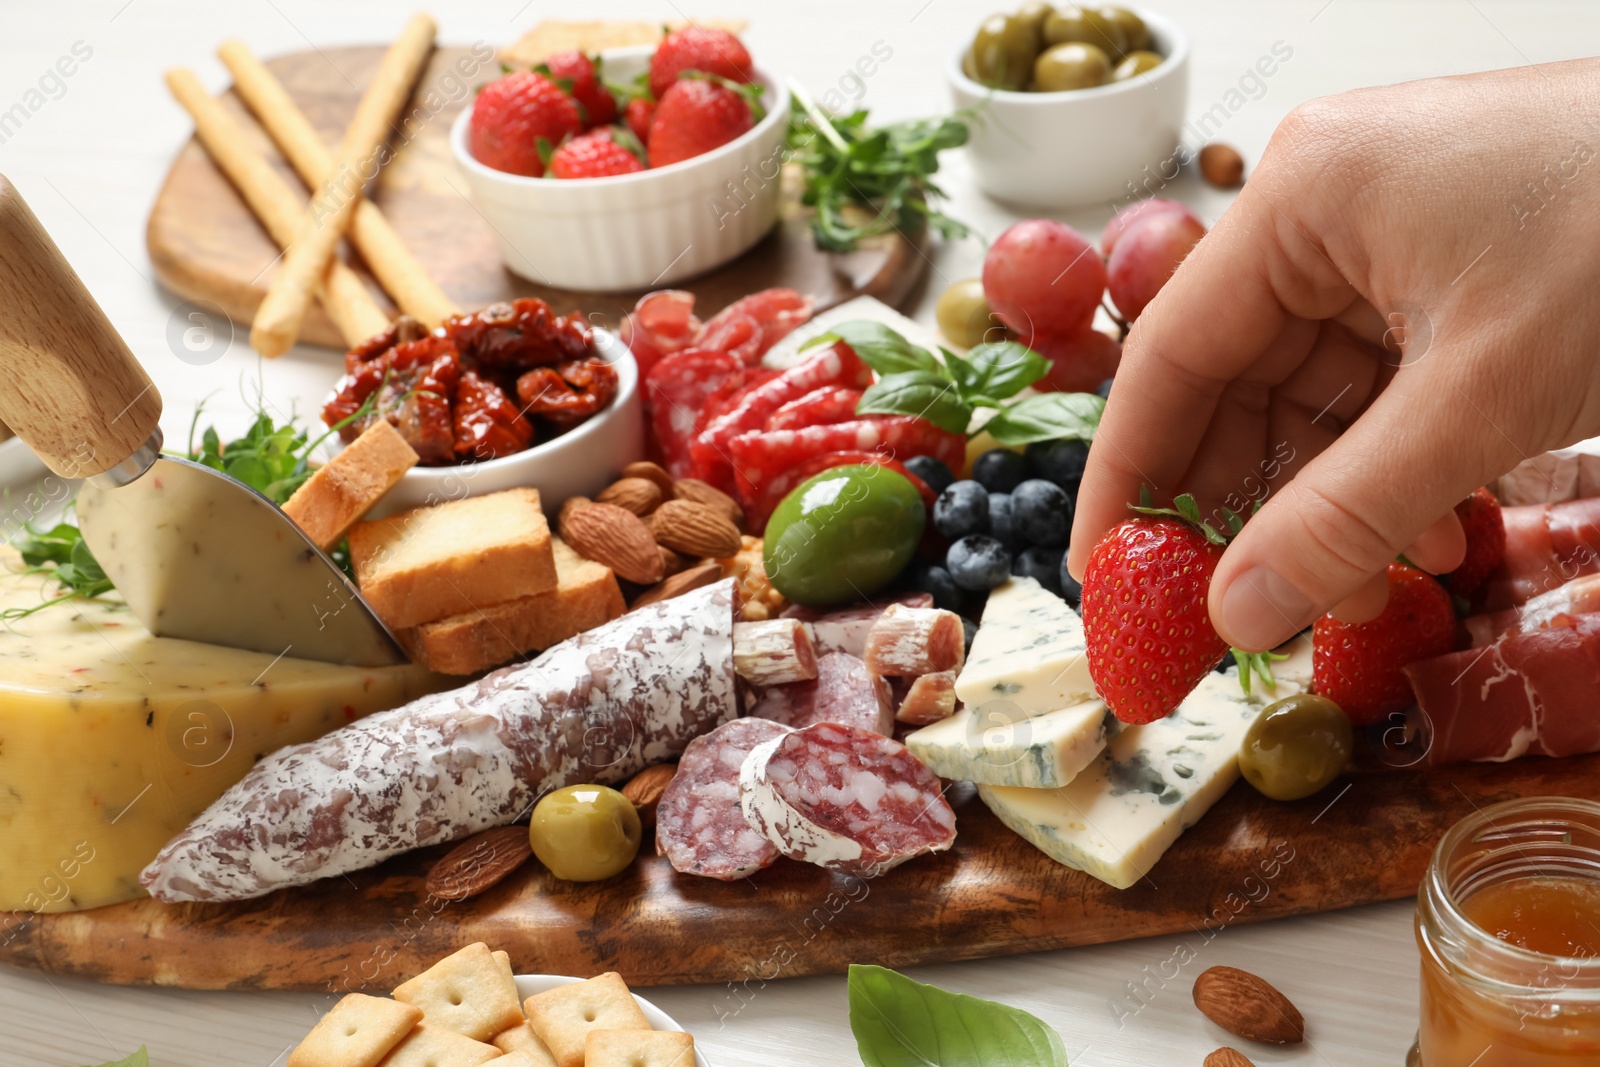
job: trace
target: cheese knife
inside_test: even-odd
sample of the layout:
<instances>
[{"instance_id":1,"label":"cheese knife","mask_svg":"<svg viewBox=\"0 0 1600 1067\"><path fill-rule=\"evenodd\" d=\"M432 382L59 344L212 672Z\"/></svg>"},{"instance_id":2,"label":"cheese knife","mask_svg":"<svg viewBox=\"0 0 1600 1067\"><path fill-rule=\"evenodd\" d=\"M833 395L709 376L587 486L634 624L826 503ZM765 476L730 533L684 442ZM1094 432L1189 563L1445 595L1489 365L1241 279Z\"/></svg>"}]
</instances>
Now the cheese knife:
<instances>
[{"instance_id":1,"label":"cheese knife","mask_svg":"<svg viewBox=\"0 0 1600 1067\"><path fill-rule=\"evenodd\" d=\"M269 499L217 469L162 453L161 398L156 387L12 184L0 175L0 367L9 381L0 384L0 418L61 477L84 480L75 508L84 540L135 615L154 634L327 662L372 667L406 662L399 645L343 572Z\"/></svg>"}]
</instances>

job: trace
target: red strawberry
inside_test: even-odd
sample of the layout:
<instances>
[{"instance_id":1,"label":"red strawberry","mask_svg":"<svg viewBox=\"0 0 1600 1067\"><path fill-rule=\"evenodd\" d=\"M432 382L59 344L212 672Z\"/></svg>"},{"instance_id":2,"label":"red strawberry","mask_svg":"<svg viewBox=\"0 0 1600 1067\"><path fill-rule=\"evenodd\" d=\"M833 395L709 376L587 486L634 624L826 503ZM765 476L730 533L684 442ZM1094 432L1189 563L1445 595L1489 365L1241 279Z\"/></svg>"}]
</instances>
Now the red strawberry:
<instances>
[{"instance_id":1,"label":"red strawberry","mask_svg":"<svg viewBox=\"0 0 1600 1067\"><path fill-rule=\"evenodd\" d=\"M657 109L656 101L646 97L636 97L628 101L623 112L625 122L642 144L648 145L650 128Z\"/></svg>"},{"instance_id":2,"label":"red strawberry","mask_svg":"<svg viewBox=\"0 0 1600 1067\"><path fill-rule=\"evenodd\" d=\"M515 71L489 84L480 91L474 104L469 134L470 149L474 158L489 167L511 173L535 177L545 173L538 142L543 139L553 148L568 136L580 133L581 125L577 104L553 82L542 74L530 71Z\"/></svg>"},{"instance_id":3,"label":"red strawberry","mask_svg":"<svg viewBox=\"0 0 1600 1067\"><path fill-rule=\"evenodd\" d=\"M1356 726L1371 724L1415 701L1402 669L1409 664L1454 650L1456 621L1449 594L1433 576L1405 564L1395 562L1388 565L1388 603L1382 614L1367 623L1347 624L1325 614L1313 626L1313 682L1315 691L1339 704Z\"/></svg>"},{"instance_id":4,"label":"red strawberry","mask_svg":"<svg viewBox=\"0 0 1600 1067\"><path fill-rule=\"evenodd\" d=\"M649 144L649 162L652 167L661 167L703 154L731 141L751 129L754 123L750 105L739 92L715 81L703 79L684 79L674 83L660 100L650 129Z\"/></svg>"},{"instance_id":5,"label":"red strawberry","mask_svg":"<svg viewBox=\"0 0 1600 1067\"><path fill-rule=\"evenodd\" d=\"M549 163L549 176L564 179L605 177L637 172L644 169L642 162L633 153L614 141L610 127L603 127L584 134L565 143L554 152Z\"/></svg>"},{"instance_id":6,"label":"red strawberry","mask_svg":"<svg viewBox=\"0 0 1600 1067\"><path fill-rule=\"evenodd\" d=\"M1447 577L1450 593L1470 599L1479 591L1487 577L1497 569L1504 560L1506 547L1506 536L1500 503L1487 488L1480 487L1468 498L1456 506L1455 511L1462 524L1466 537L1466 553L1463 563Z\"/></svg>"},{"instance_id":7,"label":"red strawberry","mask_svg":"<svg viewBox=\"0 0 1600 1067\"><path fill-rule=\"evenodd\" d=\"M652 55L649 76L649 90L659 101L684 71L694 70L723 77L738 83L749 83L753 77L752 61L748 51L736 36L725 30L694 25L689 25L667 34Z\"/></svg>"},{"instance_id":8,"label":"red strawberry","mask_svg":"<svg viewBox=\"0 0 1600 1067\"><path fill-rule=\"evenodd\" d=\"M552 55L541 65L553 80L571 83L570 94L583 109L583 119L586 129L610 125L617 117L617 103L611 93L600 81L596 62L579 50L569 50Z\"/></svg>"},{"instance_id":9,"label":"red strawberry","mask_svg":"<svg viewBox=\"0 0 1600 1067\"><path fill-rule=\"evenodd\" d=\"M1211 578L1223 551L1224 537L1199 523L1195 501L1186 495L1175 501L1177 510L1128 519L1111 530L1092 550L1083 580L1081 611L1086 633L1088 663L1095 687L1119 720L1139 725L1168 716L1229 650L1210 622L1207 601Z\"/></svg>"}]
</instances>

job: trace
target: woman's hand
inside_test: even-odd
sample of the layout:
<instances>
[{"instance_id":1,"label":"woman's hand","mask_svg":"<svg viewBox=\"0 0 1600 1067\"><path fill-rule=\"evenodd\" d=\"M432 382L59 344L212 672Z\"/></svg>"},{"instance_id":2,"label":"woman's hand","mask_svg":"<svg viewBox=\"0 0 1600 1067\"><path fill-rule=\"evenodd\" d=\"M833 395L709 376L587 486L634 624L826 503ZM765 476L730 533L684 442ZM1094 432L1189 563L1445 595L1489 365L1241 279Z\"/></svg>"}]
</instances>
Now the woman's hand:
<instances>
[{"instance_id":1,"label":"woman's hand","mask_svg":"<svg viewBox=\"0 0 1600 1067\"><path fill-rule=\"evenodd\" d=\"M1600 431L1600 63L1587 60L1351 92L1298 107L1280 127L1239 198L1139 318L1130 335L1080 493L1069 560L1080 579L1090 550L1148 484L1158 497L1190 491L1208 507L1229 506L1243 514L1270 492L1267 502L1226 551L1212 582L1210 616L1222 636L1241 649L1270 649L1331 608L1355 622L1379 613L1386 595L1383 569L1398 553L1439 574L1460 564L1465 544L1452 506L1523 459Z\"/></svg>"}]
</instances>

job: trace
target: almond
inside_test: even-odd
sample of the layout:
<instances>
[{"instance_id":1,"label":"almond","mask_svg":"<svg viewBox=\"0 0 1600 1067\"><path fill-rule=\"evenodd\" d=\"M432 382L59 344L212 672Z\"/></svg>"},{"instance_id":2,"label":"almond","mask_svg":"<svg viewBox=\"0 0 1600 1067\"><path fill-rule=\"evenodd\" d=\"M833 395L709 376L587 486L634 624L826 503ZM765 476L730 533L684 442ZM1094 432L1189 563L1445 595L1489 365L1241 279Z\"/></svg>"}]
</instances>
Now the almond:
<instances>
[{"instance_id":1,"label":"almond","mask_svg":"<svg viewBox=\"0 0 1600 1067\"><path fill-rule=\"evenodd\" d=\"M663 491L655 482L642 478L625 477L619 480L596 495L595 502L614 504L639 516L646 516L656 509L664 499Z\"/></svg>"},{"instance_id":2,"label":"almond","mask_svg":"<svg viewBox=\"0 0 1600 1067\"><path fill-rule=\"evenodd\" d=\"M1271 1044L1299 1043L1304 1040L1304 1020L1302 1015L1284 995L1263 979L1249 972L1226 966L1215 966L1198 975L1193 988L1195 1006L1209 1019L1232 1034L1250 1040Z\"/></svg>"},{"instance_id":3,"label":"almond","mask_svg":"<svg viewBox=\"0 0 1600 1067\"><path fill-rule=\"evenodd\" d=\"M623 467L621 474L621 478L640 478L651 481L661 490L663 499L673 499L674 479L666 470L656 463L648 461L638 461Z\"/></svg>"},{"instance_id":4,"label":"almond","mask_svg":"<svg viewBox=\"0 0 1600 1067\"><path fill-rule=\"evenodd\" d=\"M673 576L686 568L690 564L686 558L670 549L663 546L657 546L662 558L664 578Z\"/></svg>"},{"instance_id":5,"label":"almond","mask_svg":"<svg viewBox=\"0 0 1600 1067\"><path fill-rule=\"evenodd\" d=\"M1244 161L1239 152L1227 144L1213 143L1202 148L1199 154L1199 167L1204 180L1215 187L1227 189L1236 188L1243 183Z\"/></svg>"},{"instance_id":6,"label":"almond","mask_svg":"<svg viewBox=\"0 0 1600 1067\"><path fill-rule=\"evenodd\" d=\"M663 504L650 516L650 529L660 544L691 557L716 559L731 556L739 551L742 541L738 527L726 516L711 506L685 500L673 500Z\"/></svg>"},{"instance_id":7,"label":"almond","mask_svg":"<svg viewBox=\"0 0 1600 1067\"><path fill-rule=\"evenodd\" d=\"M657 806L665 789L675 775L677 768L676 764L659 764L646 768L621 787L620 792L633 803L639 814L642 825L647 828L654 826Z\"/></svg>"},{"instance_id":8,"label":"almond","mask_svg":"<svg viewBox=\"0 0 1600 1067\"><path fill-rule=\"evenodd\" d=\"M618 577L643 585L651 585L661 581L664 571L661 555L649 526L637 515L613 504L590 503L584 506L563 511L560 526L561 537L580 555L610 567Z\"/></svg>"},{"instance_id":9,"label":"almond","mask_svg":"<svg viewBox=\"0 0 1600 1067\"><path fill-rule=\"evenodd\" d=\"M532 855L528 826L514 825L487 830L468 838L436 862L426 877L425 887L428 893L443 900L460 901L479 894L501 881Z\"/></svg>"},{"instance_id":10,"label":"almond","mask_svg":"<svg viewBox=\"0 0 1600 1067\"><path fill-rule=\"evenodd\" d=\"M592 499L582 496L570 497L562 504L558 514L558 528L565 525L569 513L593 503Z\"/></svg>"},{"instance_id":11,"label":"almond","mask_svg":"<svg viewBox=\"0 0 1600 1067\"><path fill-rule=\"evenodd\" d=\"M709 585L723 578L722 569L715 563L701 563L668 578L642 594L631 605L636 608L670 599Z\"/></svg>"},{"instance_id":12,"label":"almond","mask_svg":"<svg viewBox=\"0 0 1600 1067\"><path fill-rule=\"evenodd\" d=\"M688 478L678 480L673 487L673 498L701 504L711 507L725 515L737 526L742 528L745 518L741 508L732 497L711 485L696 479Z\"/></svg>"},{"instance_id":13,"label":"almond","mask_svg":"<svg viewBox=\"0 0 1600 1067\"><path fill-rule=\"evenodd\" d=\"M1227 1047L1223 1047L1212 1052L1205 1058L1203 1067L1256 1067L1246 1056L1234 1049Z\"/></svg>"}]
</instances>

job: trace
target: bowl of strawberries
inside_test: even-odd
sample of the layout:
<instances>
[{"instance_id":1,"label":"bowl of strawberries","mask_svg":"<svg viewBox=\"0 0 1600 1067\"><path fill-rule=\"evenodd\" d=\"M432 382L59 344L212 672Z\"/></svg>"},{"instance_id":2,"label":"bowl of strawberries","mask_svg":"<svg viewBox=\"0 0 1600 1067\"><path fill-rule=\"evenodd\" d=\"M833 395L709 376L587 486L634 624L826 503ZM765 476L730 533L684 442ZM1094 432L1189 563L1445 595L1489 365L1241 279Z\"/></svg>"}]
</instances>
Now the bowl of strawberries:
<instances>
[{"instance_id":1,"label":"bowl of strawberries","mask_svg":"<svg viewBox=\"0 0 1600 1067\"><path fill-rule=\"evenodd\" d=\"M777 221L781 168L785 161L789 98L783 83L755 66L740 39L724 30L692 25L668 33L658 45L615 49L590 57L576 51L555 54L531 70L513 70L483 88L451 128L451 147L477 207L494 231L507 269L539 284L580 291L610 291L661 286L703 273L740 255L767 234Z\"/></svg>"}]
</instances>

